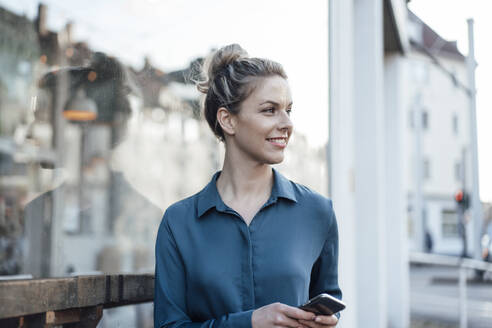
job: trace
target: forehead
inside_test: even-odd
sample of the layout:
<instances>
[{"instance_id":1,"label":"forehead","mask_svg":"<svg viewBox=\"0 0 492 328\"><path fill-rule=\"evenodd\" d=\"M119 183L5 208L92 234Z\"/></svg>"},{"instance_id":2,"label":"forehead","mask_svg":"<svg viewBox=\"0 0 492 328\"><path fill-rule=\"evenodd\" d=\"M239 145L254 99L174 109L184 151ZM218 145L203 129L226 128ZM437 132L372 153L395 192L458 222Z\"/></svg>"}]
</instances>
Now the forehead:
<instances>
[{"instance_id":1,"label":"forehead","mask_svg":"<svg viewBox=\"0 0 492 328\"><path fill-rule=\"evenodd\" d=\"M292 98L290 88L287 80L279 76L275 75L275 76L264 77L254 81L254 87L253 91L250 95L245 101L260 103L267 101L272 101L276 102L280 104L288 104L292 102Z\"/></svg>"}]
</instances>

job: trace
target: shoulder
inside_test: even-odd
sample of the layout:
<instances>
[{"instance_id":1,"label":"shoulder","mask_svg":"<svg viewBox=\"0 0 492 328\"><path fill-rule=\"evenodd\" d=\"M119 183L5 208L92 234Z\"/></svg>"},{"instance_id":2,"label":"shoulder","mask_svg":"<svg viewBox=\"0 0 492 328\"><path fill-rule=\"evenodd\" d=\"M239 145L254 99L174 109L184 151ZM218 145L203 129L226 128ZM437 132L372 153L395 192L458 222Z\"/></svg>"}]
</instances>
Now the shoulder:
<instances>
[{"instance_id":1,"label":"shoulder","mask_svg":"<svg viewBox=\"0 0 492 328\"><path fill-rule=\"evenodd\" d=\"M302 184L294 182L289 180L295 193L298 205L301 206L306 213L312 214L311 217L315 218L322 221L327 227L329 230L335 224L336 226L336 220L333 207L333 203L331 199L325 196Z\"/></svg>"},{"instance_id":2,"label":"shoulder","mask_svg":"<svg viewBox=\"0 0 492 328\"><path fill-rule=\"evenodd\" d=\"M325 210L329 210L331 207L331 200L317 192L306 186L302 184L293 181L288 178L282 174L278 171L274 169L275 179L276 188L279 195L289 199L293 200L300 205L305 206L313 206L318 209Z\"/></svg>"},{"instance_id":3,"label":"shoulder","mask_svg":"<svg viewBox=\"0 0 492 328\"><path fill-rule=\"evenodd\" d=\"M184 199L178 201L170 205L164 212L163 221L165 221L169 224L172 225L185 221L190 218L194 218L196 214L197 200L200 192L195 194Z\"/></svg>"},{"instance_id":4,"label":"shoulder","mask_svg":"<svg viewBox=\"0 0 492 328\"><path fill-rule=\"evenodd\" d=\"M332 200L330 198L326 197L321 194L302 184L294 182L289 180L292 185L294 191L298 202L302 205L308 206L312 206L322 212L329 215L333 210Z\"/></svg>"},{"instance_id":5,"label":"shoulder","mask_svg":"<svg viewBox=\"0 0 492 328\"><path fill-rule=\"evenodd\" d=\"M170 238L174 240L177 234L184 232L189 224L191 218L194 218L196 198L197 193L194 195L178 201L170 205L165 211L159 225L157 236L157 240Z\"/></svg>"}]
</instances>

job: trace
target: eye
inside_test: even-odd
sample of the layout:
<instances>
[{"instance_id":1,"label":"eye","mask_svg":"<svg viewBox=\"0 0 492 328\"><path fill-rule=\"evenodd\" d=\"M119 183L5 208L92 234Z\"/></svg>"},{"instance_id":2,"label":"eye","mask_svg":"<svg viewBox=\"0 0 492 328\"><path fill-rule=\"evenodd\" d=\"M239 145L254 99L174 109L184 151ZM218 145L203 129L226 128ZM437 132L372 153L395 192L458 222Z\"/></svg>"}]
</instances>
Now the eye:
<instances>
[{"instance_id":1,"label":"eye","mask_svg":"<svg viewBox=\"0 0 492 328\"><path fill-rule=\"evenodd\" d=\"M273 107L267 107L269 108L264 108L266 109L262 110L262 112L269 113L273 114L275 110L275 108Z\"/></svg>"},{"instance_id":2,"label":"eye","mask_svg":"<svg viewBox=\"0 0 492 328\"><path fill-rule=\"evenodd\" d=\"M290 117L292 110L291 108L290 108L286 110L287 113Z\"/></svg>"}]
</instances>

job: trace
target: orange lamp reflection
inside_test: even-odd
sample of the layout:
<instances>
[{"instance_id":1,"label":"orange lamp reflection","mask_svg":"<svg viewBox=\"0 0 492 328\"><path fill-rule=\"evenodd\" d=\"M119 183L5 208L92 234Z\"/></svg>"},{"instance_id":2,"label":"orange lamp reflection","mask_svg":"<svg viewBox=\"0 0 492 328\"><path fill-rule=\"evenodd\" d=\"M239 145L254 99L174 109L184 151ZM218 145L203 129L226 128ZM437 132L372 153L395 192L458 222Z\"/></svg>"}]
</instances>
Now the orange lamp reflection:
<instances>
[{"instance_id":1,"label":"orange lamp reflection","mask_svg":"<svg viewBox=\"0 0 492 328\"><path fill-rule=\"evenodd\" d=\"M94 121L97 116L97 106L95 102L91 99L86 96L84 89L78 89L74 98L69 101L63 112L63 116L68 120L74 122L81 122Z\"/></svg>"},{"instance_id":2,"label":"orange lamp reflection","mask_svg":"<svg viewBox=\"0 0 492 328\"><path fill-rule=\"evenodd\" d=\"M93 121L97 118L97 114L95 112L78 110L73 110L67 109L63 111L63 115L67 120L74 121Z\"/></svg>"}]
</instances>

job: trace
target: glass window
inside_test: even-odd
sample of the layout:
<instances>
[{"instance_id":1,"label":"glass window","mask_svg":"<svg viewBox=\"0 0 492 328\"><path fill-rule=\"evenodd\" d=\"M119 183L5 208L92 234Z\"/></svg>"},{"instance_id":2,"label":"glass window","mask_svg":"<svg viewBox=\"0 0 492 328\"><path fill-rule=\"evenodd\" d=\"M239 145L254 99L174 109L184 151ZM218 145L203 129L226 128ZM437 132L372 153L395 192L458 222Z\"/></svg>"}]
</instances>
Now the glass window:
<instances>
[{"instance_id":1,"label":"glass window","mask_svg":"<svg viewBox=\"0 0 492 328\"><path fill-rule=\"evenodd\" d=\"M193 82L205 57L216 47L237 42L254 56L271 58L283 64L296 97L292 116L297 132L281 170L288 177L323 193L327 190L327 174L324 150L327 139L328 72L328 6L324 0L313 1L308 4L253 0L248 7L224 1L213 4L197 0L175 1L130 0L120 3L91 1L85 3L50 1L48 6L28 1L0 1L0 276L26 274L34 278L66 276L89 273L120 273L153 272L155 237L165 208L180 199L198 192L221 166L222 147L200 115L200 95ZM300 25L291 24L299 15L312 18ZM298 61L310 49L310 61ZM145 324L130 324L137 327L149 326ZM299 170L307 164L309 170Z\"/></svg>"},{"instance_id":2,"label":"glass window","mask_svg":"<svg viewBox=\"0 0 492 328\"><path fill-rule=\"evenodd\" d=\"M407 213L407 231L409 238L413 238L414 236L414 221L413 214L412 210L408 210Z\"/></svg>"},{"instance_id":3,"label":"glass window","mask_svg":"<svg viewBox=\"0 0 492 328\"><path fill-rule=\"evenodd\" d=\"M459 131L459 125L458 116L455 112L455 114L453 114L452 123L452 128L454 135L458 135Z\"/></svg>"},{"instance_id":4,"label":"glass window","mask_svg":"<svg viewBox=\"0 0 492 328\"><path fill-rule=\"evenodd\" d=\"M422 113L422 129L424 130L428 130L429 128L429 115L428 111L424 110Z\"/></svg>"},{"instance_id":5,"label":"glass window","mask_svg":"<svg viewBox=\"0 0 492 328\"><path fill-rule=\"evenodd\" d=\"M458 216L455 210L449 210L447 209L442 211L442 221L441 225L442 229L442 234L443 238L455 238L459 237L458 224Z\"/></svg>"},{"instance_id":6,"label":"glass window","mask_svg":"<svg viewBox=\"0 0 492 328\"><path fill-rule=\"evenodd\" d=\"M420 61L414 61L412 66L413 66L412 72L413 80L419 84L428 84L429 82L429 74L430 76L429 69L430 65L426 62Z\"/></svg>"}]
</instances>

